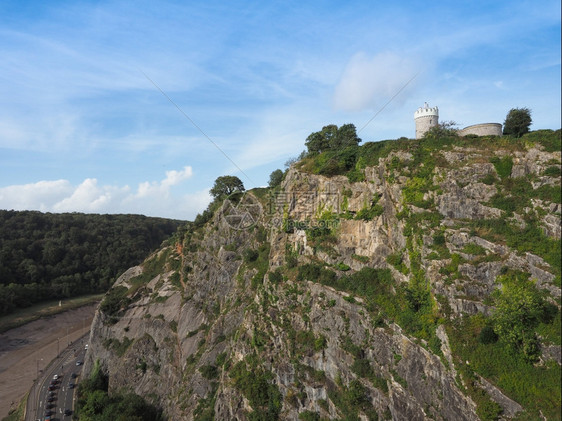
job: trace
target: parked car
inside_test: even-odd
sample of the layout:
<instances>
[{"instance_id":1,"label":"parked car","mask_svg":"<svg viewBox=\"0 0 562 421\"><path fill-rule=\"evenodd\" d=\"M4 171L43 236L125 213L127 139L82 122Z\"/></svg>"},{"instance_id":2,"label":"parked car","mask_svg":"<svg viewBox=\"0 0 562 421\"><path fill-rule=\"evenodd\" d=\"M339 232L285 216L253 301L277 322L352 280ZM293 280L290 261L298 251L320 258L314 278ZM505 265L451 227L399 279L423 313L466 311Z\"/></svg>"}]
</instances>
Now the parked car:
<instances>
[{"instance_id":1,"label":"parked car","mask_svg":"<svg viewBox=\"0 0 562 421\"><path fill-rule=\"evenodd\" d=\"M47 398L47 402L52 402L56 400L57 399L53 396L50 396Z\"/></svg>"},{"instance_id":2,"label":"parked car","mask_svg":"<svg viewBox=\"0 0 562 421\"><path fill-rule=\"evenodd\" d=\"M59 377L58 374L56 374L53 376L53 380L58 380Z\"/></svg>"},{"instance_id":3,"label":"parked car","mask_svg":"<svg viewBox=\"0 0 562 421\"><path fill-rule=\"evenodd\" d=\"M56 389L56 385L52 384L50 386L49 384L48 390L50 391L54 391L52 390Z\"/></svg>"},{"instance_id":4,"label":"parked car","mask_svg":"<svg viewBox=\"0 0 562 421\"><path fill-rule=\"evenodd\" d=\"M75 386L75 384L73 383L69 383L68 387L69 389L73 389Z\"/></svg>"},{"instance_id":5,"label":"parked car","mask_svg":"<svg viewBox=\"0 0 562 421\"><path fill-rule=\"evenodd\" d=\"M72 373L71 376L72 379L75 379L78 375L76 373Z\"/></svg>"},{"instance_id":6,"label":"parked car","mask_svg":"<svg viewBox=\"0 0 562 421\"><path fill-rule=\"evenodd\" d=\"M76 362L76 366L79 366L83 364L83 362L79 360L77 361Z\"/></svg>"},{"instance_id":7,"label":"parked car","mask_svg":"<svg viewBox=\"0 0 562 421\"><path fill-rule=\"evenodd\" d=\"M65 409L64 414L66 416L68 416L72 414L72 410L68 409Z\"/></svg>"}]
</instances>

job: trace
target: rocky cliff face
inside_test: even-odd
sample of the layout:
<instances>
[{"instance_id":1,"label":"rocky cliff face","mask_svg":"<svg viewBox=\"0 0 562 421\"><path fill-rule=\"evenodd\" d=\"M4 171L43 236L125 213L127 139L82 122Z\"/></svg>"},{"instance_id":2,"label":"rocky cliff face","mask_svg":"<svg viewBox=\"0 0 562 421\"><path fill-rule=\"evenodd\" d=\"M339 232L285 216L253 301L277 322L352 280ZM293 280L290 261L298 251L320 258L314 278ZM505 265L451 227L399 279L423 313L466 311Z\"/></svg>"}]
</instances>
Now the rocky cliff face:
<instances>
[{"instance_id":1,"label":"rocky cliff face","mask_svg":"<svg viewBox=\"0 0 562 421\"><path fill-rule=\"evenodd\" d=\"M472 371L460 338L463 320L489 319L494 313L494 292L502 288L501 276L513 272L528 274L550 303L559 307L560 280L547 251L540 255L509 237L503 237L487 222L505 221L510 230L532 231L555 243L560 240L560 198L551 197L560 186L560 152L549 153L534 145L515 151L485 147L451 147L430 153L420 164L417 150L394 151L379 160L377 165L362 169L364 181L350 182L346 176L322 177L291 167L277 192L254 191L224 203L205 226L190 229L143 263L122 274L99 308L92 326L86 372L97 359L109 376L110 390L130 389L162 407L170 420L322 419L473 420L500 415L505 418L546 414L546 410L531 408L479 369ZM531 366L559 371L561 342L538 335L542 354Z\"/></svg>"}]
</instances>

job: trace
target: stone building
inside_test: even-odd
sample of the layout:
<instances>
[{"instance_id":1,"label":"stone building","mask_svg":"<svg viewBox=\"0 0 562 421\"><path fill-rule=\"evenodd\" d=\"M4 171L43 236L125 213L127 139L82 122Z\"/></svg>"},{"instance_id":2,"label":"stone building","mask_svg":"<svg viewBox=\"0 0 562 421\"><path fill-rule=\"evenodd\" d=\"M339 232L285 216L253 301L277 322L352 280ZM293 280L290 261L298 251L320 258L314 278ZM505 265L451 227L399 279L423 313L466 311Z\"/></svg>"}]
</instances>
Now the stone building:
<instances>
[{"instance_id":1,"label":"stone building","mask_svg":"<svg viewBox=\"0 0 562 421\"><path fill-rule=\"evenodd\" d=\"M439 124L439 111L437 106L431 108L426 101L423 106L418 108L414 114L415 128L415 138L418 139L422 138L427 131ZM458 131L459 136L475 135L480 136L487 136L491 135L496 136L502 136L502 124L498 123L483 123L468 126Z\"/></svg>"},{"instance_id":2,"label":"stone building","mask_svg":"<svg viewBox=\"0 0 562 421\"><path fill-rule=\"evenodd\" d=\"M422 138L425 133L431 128L438 125L439 121L439 111L437 106L433 107L429 107L428 103L426 101L423 106L417 109L414 114L414 118L416 127L416 139Z\"/></svg>"}]
</instances>

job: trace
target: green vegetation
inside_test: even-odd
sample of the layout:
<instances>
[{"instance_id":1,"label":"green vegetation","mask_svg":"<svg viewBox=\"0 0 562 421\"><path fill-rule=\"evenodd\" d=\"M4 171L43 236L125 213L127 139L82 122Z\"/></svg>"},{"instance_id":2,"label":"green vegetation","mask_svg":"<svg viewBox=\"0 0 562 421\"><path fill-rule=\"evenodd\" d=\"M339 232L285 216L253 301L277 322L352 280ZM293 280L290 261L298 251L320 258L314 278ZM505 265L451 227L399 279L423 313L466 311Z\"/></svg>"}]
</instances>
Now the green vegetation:
<instances>
[{"instance_id":1,"label":"green vegetation","mask_svg":"<svg viewBox=\"0 0 562 421\"><path fill-rule=\"evenodd\" d=\"M511 135L518 138L525 134L529 132L529 128L531 124L532 120L531 115L531 110L527 108L514 108L509 111L504 122L503 129L503 135Z\"/></svg>"},{"instance_id":2,"label":"green vegetation","mask_svg":"<svg viewBox=\"0 0 562 421\"><path fill-rule=\"evenodd\" d=\"M321 131L315 132L308 136L305 143L309 154L317 154L328 151L341 150L350 147L356 146L361 142L356 133L356 127L352 124L345 124L339 128L335 125L330 125L323 127Z\"/></svg>"},{"instance_id":3,"label":"green vegetation","mask_svg":"<svg viewBox=\"0 0 562 421\"><path fill-rule=\"evenodd\" d=\"M242 182L238 177L234 176L230 176L221 176L216 179L214 184L210 191L211 196L215 199L220 199L228 196L234 193L239 192L244 192L245 190L244 186Z\"/></svg>"},{"instance_id":4,"label":"green vegetation","mask_svg":"<svg viewBox=\"0 0 562 421\"><path fill-rule=\"evenodd\" d=\"M528 133L524 135L521 139L522 141L532 143L537 143L543 146L547 152L556 152L562 150L561 134L561 130L559 129L554 131L552 130L539 130Z\"/></svg>"},{"instance_id":5,"label":"green vegetation","mask_svg":"<svg viewBox=\"0 0 562 421\"><path fill-rule=\"evenodd\" d=\"M74 418L81 421L158 421L164 420L161 410L148 403L141 397L133 393L122 392L108 395L108 378L102 371L97 361L88 378L84 379L79 385L77 403Z\"/></svg>"},{"instance_id":6,"label":"green vegetation","mask_svg":"<svg viewBox=\"0 0 562 421\"><path fill-rule=\"evenodd\" d=\"M364 358L363 353L356 353L356 358L351 368L352 371L360 377L368 379L375 387L381 390L385 393L388 393L388 385L386 380L376 375L368 359Z\"/></svg>"},{"instance_id":7,"label":"green vegetation","mask_svg":"<svg viewBox=\"0 0 562 421\"><path fill-rule=\"evenodd\" d=\"M559 365L552 361L542 365L535 365L529 362L522 352L514 352L513 347L501 340L485 344L480 339L481 333L485 326L489 326L491 322L481 315L455 319L451 327L447 329L453 354L455 358L455 366L464 378L468 391L479 406L478 414L494 409L487 396L475 384L477 380L476 373L486 378L499 388L511 398L528 409L519 419L541 420L538 414L539 410L549 419L560 419L561 396L560 387L561 370ZM497 419L492 416L482 419ZM471 365L466 365L464 361L469 361Z\"/></svg>"},{"instance_id":8,"label":"green vegetation","mask_svg":"<svg viewBox=\"0 0 562 421\"><path fill-rule=\"evenodd\" d=\"M115 338L109 338L104 341L103 345L106 349L110 349L114 351L119 357L122 357L133 342L133 340L127 337L124 337L122 342Z\"/></svg>"},{"instance_id":9,"label":"green vegetation","mask_svg":"<svg viewBox=\"0 0 562 421\"><path fill-rule=\"evenodd\" d=\"M365 413L370 420L377 420L378 418L375 410L371 405L367 390L359 380L353 380L346 386L341 383L334 388L328 389L328 394L331 400L341 413L344 420L359 420L359 411Z\"/></svg>"},{"instance_id":10,"label":"green vegetation","mask_svg":"<svg viewBox=\"0 0 562 421\"><path fill-rule=\"evenodd\" d=\"M365 220L365 221L374 219L376 217L381 216L384 210L378 203L380 198L377 196L373 198L373 199L369 205L364 207L358 211L356 215L355 214L355 219L360 220Z\"/></svg>"},{"instance_id":11,"label":"green vegetation","mask_svg":"<svg viewBox=\"0 0 562 421\"><path fill-rule=\"evenodd\" d=\"M466 244L465 244L462 250L463 253L474 255L485 255L487 250L483 247L479 245L472 243L468 243Z\"/></svg>"},{"instance_id":12,"label":"green vegetation","mask_svg":"<svg viewBox=\"0 0 562 421\"><path fill-rule=\"evenodd\" d=\"M510 224L505 218L476 220L470 221L469 224L479 236L492 241L505 241L508 246L520 252L530 252L543 258L552 268L555 272L556 278L555 283L560 285L561 258L561 242L545 235L542 229L538 224L532 215L525 215L526 226L523 228Z\"/></svg>"},{"instance_id":13,"label":"green vegetation","mask_svg":"<svg viewBox=\"0 0 562 421\"><path fill-rule=\"evenodd\" d=\"M499 175L502 180L509 177L511 174L513 163L511 156L507 155L501 158L496 156L492 157L490 161L494 166L498 175Z\"/></svg>"},{"instance_id":14,"label":"green vegetation","mask_svg":"<svg viewBox=\"0 0 562 421\"><path fill-rule=\"evenodd\" d=\"M271 172L269 180L268 185L270 188L274 188L280 185L284 178L284 174L282 170L278 169Z\"/></svg>"},{"instance_id":15,"label":"green vegetation","mask_svg":"<svg viewBox=\"0 0 562 421\"><path fill-rule=\"evenodd\" d=\"M408 274L408 269L404 262L403 261L403 256L401 252L396 252L398 253L391 254L387 256L386 261L400 272L404 274Z\"/></svg>"},{"instance_id":16,"label":"green vegetation","mask_svg":"<svg viewBox=\"0 0 562 421\"><path fill-rule=\"evenodd\" d=\"M253 421L264 420L278 420L282 404L282 396L277 386L272 383L273 375L258 365L257 360L255 356L250 356L234 365L230 371L230 375L236 388L239 389L249 402L253 410L252 412L248 414L248 419Z\"/></svg>"},{"instance_id":17,"label":"green vegetation","mask_svg":"<svg viewBox=\"0 0 562 421\"><path fill-rule=\"evenodd\" d=\"M497 280L503 287L495 294L495 309L492 317L494 329L500 339L517 351L521 352L526 360L530 362L536 362L540 354L539 342L535 330L541 322L550 324L558 311L556 306L547 302L542 294L536 288L533 282L528 280L528 274L510 271L506 275L498 276Z\"/></svg>"},{"instance_id":18,"label":"green vegetation","mask_svg":"<svg viewBox=\"0 0 562 421\"><path fill-rule=\"evenodd\" d=\"M301 421L319 421L321 420L320 415L316 412L315 412L307 410L300 413L299 414L298 419Z\"/></svg>"},{"instance_id":19,"label":"green vegetation","mask_svg":"<svg viewBox=\"0 0 562 421\"><path fill-rule=\"evenodd\" d=\"M25 421L25 415L27 402L29 394L26 394L19 403L17 407L15 409L11 409L8 415L2 418L2 421Z\"/></svg>"},{"instance_id":20,"label":"green vegetation","mask_svg":"<svg viewBox=\"0 0 562 421\"><path fill-rule=\"evenodd\" d=\"M257 270L256 274L252 277L251 284L252 288L256 288L263 283L264 277L268 270L269 266L269 257L270 247L269 243L264 243L258 247L257 256L255 254L253 249L250 254L249 259L245 255L246 266L250 269L255 269Z\"/></svg>"},{"instance_id":21,"label":"green vegetation","mask_svg":"<svg viewBox=\"0 0 562 421\"><path fill-rule=\"evenodd\" d=\"M28 211L0 211L0 312L1 316L46 300L58 300L107 291L118 274L139 263L177 229L182 222L157 218L150 218L139 215L88 215L75 213L69 214L53 214Z\"/></svg>"}]
</instances>

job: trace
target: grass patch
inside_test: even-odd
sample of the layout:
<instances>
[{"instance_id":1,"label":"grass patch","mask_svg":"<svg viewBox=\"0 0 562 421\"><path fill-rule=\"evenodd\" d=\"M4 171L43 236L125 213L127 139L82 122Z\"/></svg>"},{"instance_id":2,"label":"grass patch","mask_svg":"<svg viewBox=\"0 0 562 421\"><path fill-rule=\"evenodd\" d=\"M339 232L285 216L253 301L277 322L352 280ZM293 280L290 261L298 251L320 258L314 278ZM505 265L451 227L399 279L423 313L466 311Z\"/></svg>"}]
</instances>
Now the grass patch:
<instances>
[{"instance_id":1,"label":"grass patch","mask_svg":"<svg viewBox=\"0 0 562 421\"><path fill-rule=\"evenodd\" d=\"M458 367L464 367L465 377L470 378L470 369L475 372L488 379L510 397L525 407L529 412L526 419L539 419L538 414L539 409L549 419L560 419L561 391L560 386L561 370L558 364L550 362L543 366L534 365L526 361L520 353L513 352L512 348L501 340L494 343L484 344L480 342L479 337L481 331L487 322L480 314L456 320L454 324L448 331L452 352L458 359L457 363ZM470 368L464 365L463 361L470 361Z\"/></svg>"}]
</instances>

